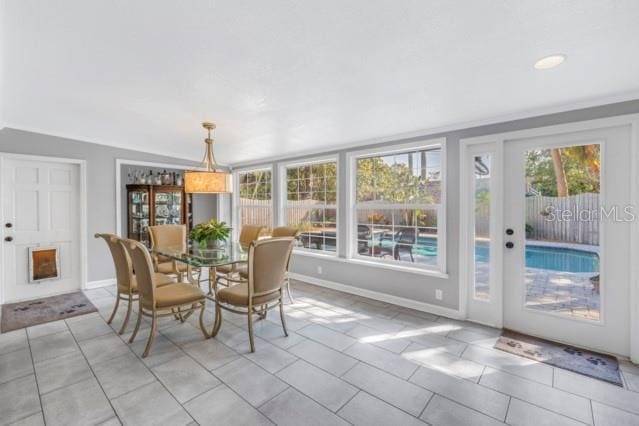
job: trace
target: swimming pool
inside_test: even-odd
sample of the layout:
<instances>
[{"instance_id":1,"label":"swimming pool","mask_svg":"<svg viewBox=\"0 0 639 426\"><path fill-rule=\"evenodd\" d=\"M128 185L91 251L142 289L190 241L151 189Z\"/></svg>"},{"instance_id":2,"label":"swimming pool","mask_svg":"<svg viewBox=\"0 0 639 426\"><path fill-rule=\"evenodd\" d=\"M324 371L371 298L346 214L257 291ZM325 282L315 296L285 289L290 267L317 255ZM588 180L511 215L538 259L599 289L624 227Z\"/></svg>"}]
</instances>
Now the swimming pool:
<instances>
[{"instance_id":1,"label":"swimming pool","mask_svg":"<svg viewBox=\"0 0 639 426\"><path fill-rule=\"evenodd\" d=\"M580 273L594 273L599 272L599 255L596 253L568 248L556 247L550 247L528 244L526 247L525 259L526 257L526 267L531 268L543 269L556 271ZM419 237L414 252L419 255L426 256L435 256L437 251L436 239ZM478 243L475 247L475 260L481 262L488 262L489 258L488 243Z\"/></svg>"}]
</instances>

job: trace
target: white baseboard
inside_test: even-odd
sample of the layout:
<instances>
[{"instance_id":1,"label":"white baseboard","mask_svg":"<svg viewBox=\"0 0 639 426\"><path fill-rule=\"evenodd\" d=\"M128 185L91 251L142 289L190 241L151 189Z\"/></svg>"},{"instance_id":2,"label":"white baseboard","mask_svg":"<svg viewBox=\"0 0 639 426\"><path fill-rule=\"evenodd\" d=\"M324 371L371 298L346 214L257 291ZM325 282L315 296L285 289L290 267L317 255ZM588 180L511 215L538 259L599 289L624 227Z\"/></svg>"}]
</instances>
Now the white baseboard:
<instances>
[{"instance_id":1,"label":"white baseboard","mask_svg":"<svg viewBox=\"0 0 639 426\"><path fill-rule=\"evenodd\" d=\"M86 290L94 289L108 286L115 285L117 281L116 282L116 278L109 278L111 279L100 280L87 282L83 289Z\"/></svg>"},{"instance_id":2,"label":"white baseboard","mask_svg":"<svg viewBox=\"0 0 639 426\"><path fill-rule=\"evenodd\" d=\"M408 308L454 319L464 319L458 310L451 309L423 302L416 301L396 296L343 284L291 272L289 274L291 278L311 284L360 296L380 301L389 303Z\"/></svg>"}]
</instances>

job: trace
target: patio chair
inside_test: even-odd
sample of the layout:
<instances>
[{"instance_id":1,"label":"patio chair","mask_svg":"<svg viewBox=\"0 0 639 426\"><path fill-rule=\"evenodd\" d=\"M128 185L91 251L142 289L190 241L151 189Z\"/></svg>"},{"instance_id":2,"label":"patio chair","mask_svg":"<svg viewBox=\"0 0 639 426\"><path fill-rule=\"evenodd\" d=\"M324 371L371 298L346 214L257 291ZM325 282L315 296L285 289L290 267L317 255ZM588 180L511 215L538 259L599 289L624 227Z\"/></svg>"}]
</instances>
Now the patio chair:
<instances>
[{"instance_id":1,"label":"patio chair","mask_svg":"<svg viewBox=\"0 0 639 426\"><path fill-rule=\"evenodd\" d=\"M404 252L409 254L411 262L414 262L413 247L417 239L417 232L415 228L402 228L393 235L385 234L380 238L380 243L379 247L380 256L392 255L395 260L401 260L401 253ZM383 247L383 241L392 241L391 247Z\"/></svg>"},{"instance_id":2,"label":"patio chair","mask_svg":"<svg viewBox=\"0 0 639 426\"><path fill-rule=\"evenodd\" d=\"M371 238L372 234L371 230L369 226L361 224L357 226L357 236L358 242L357 240L358 250L357 248L359 254L370 254L370 248L368 242Z\"/></svg>"}]
</instances>

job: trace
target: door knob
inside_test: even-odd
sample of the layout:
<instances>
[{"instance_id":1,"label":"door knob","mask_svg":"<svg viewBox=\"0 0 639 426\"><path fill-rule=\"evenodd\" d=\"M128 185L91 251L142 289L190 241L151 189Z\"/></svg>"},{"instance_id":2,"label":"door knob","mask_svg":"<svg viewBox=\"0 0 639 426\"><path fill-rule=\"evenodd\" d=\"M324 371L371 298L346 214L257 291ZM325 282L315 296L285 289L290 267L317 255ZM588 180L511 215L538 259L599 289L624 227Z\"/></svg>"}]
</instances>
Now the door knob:
<instances>
[{"instance_id":1,"label":"door knob","mask_svg":"<svg viewBox=\"0 0 639 426\"><path fill-rule=\"evenodd\" d=\"M514 247L514 243L509 241L510 242L508 242L505 244L506 248L511 249Z\"/></svg>"},{"instance_id":2,"label":"door knob","mask_svg":"<svg viewBox=\"0 0 639 426\"><path fill-rule=\"evenodd\" d=\"M514 234L514 230L510 228L507 228L509 229L505 229L507 230L505 231L507 235L512 235Z\"/></svg>"},{"instance_id":3,"label":"door knob","mask_svg":"<svg viewBox=\"0 0 639 426\"><path fill-rule=\"evenodd\" d=\"M3 239L7 242L9 242L13 241L13 237L9 236L8 236Z\"/></svg>"}]
</instances>

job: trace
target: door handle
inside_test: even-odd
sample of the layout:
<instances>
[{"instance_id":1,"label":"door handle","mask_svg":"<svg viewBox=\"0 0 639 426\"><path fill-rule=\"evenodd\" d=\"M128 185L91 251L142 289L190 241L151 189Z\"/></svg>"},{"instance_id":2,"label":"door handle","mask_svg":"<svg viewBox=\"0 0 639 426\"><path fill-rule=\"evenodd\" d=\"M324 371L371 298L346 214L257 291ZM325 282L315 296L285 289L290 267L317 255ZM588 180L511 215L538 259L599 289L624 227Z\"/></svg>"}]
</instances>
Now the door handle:
<instances>
[{"instance_id":1,"label":"door handle","mask_svg":"<svg viewBox=\"0 0 639 426\"><path fill-rule=\"evenodd\" d=\"M505 248L512 249L514 247L514 243L509 241L510 242L506 242L505 246L507 247Z\"/></svg>"},{"instance_id":2,"label":"door handle","mask_svg":"<svg viewBox=\"0 0 639 426\"><path fill-rule=\"evenodd\" d=\"M8 236L3 239L7 242L9 242L13 241L13 237L9 236Z\"/></svg>"},{"instance_id":3,"label":"door handle","mask_svg":"<svg viewBox=\"0 0 639 426\"><path fill-rule=\"evenodd\" d=\"M7 222L5 225L6 228L12 228L13 225L11 224L13 223Z\"/></svg>"}]
</instances>

